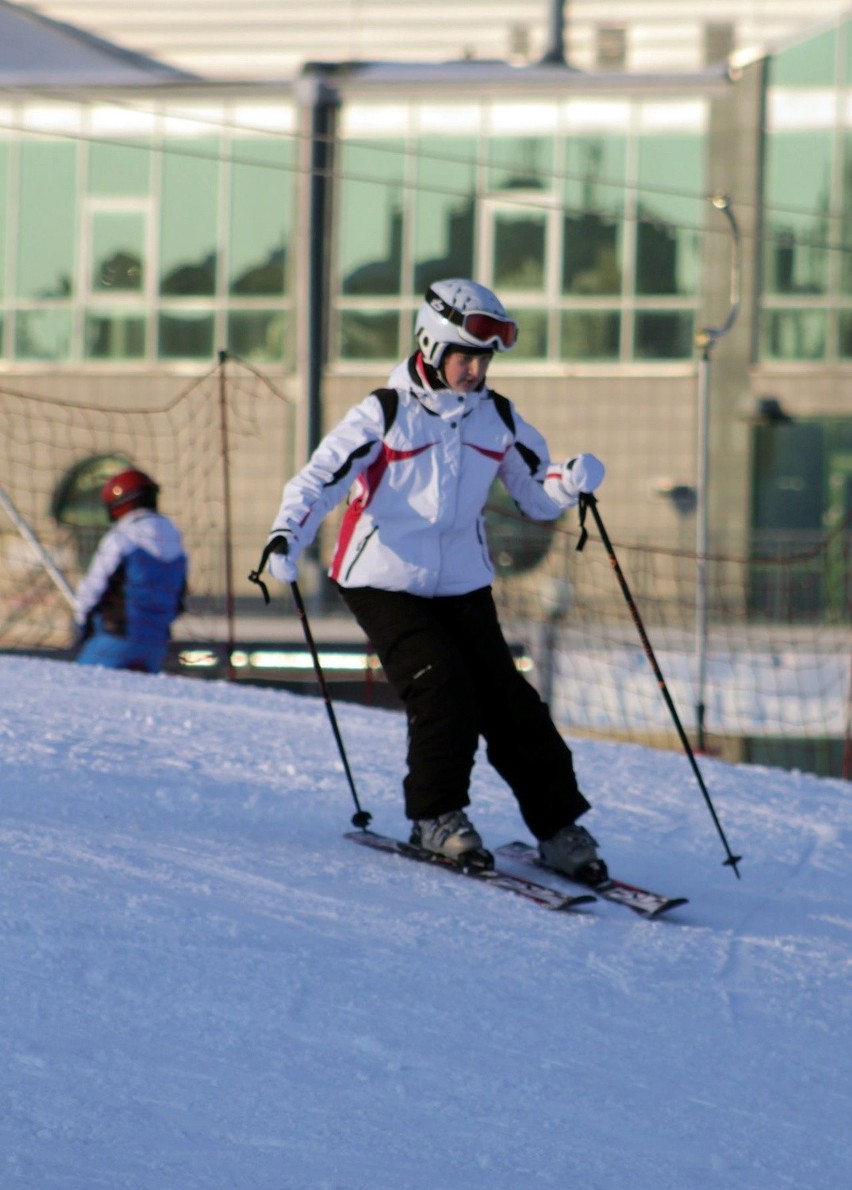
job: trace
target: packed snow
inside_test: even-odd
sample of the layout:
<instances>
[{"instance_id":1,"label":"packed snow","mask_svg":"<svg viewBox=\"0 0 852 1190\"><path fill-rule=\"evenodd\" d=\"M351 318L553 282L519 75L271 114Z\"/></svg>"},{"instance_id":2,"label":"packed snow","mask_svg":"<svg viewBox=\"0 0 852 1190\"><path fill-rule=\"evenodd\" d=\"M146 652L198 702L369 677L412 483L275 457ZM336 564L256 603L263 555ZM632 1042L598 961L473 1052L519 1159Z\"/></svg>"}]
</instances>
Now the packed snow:
<instances>
[{"instance_id":1,"label":"packed snow","mask_svg":"<svg viewBox=\"0 0 852 1190\"><path fill-rule=\"evenodd\" d=\"M708 789L731 847L744 856L737 880L685 756L626 745L572 739L581 786L595 805L586 819L615 875L689 898L689 904L652 923L604 900L572 913L553 913L475 881L354 846L344 838L354 807L322 699L272 689L170 676L152 677L0 656L2 912L0 1183L4 1190L431 1190L584 1186L585 1190L841 1190L852 1182L852 787L842 781L699 759ZM336 710L361 802L378 830L401 835L405 724L400 713L337 703ZM507 789L481 756L475 769L471 817L490 844L529 837Z\"/></svg>"}]
</instances>

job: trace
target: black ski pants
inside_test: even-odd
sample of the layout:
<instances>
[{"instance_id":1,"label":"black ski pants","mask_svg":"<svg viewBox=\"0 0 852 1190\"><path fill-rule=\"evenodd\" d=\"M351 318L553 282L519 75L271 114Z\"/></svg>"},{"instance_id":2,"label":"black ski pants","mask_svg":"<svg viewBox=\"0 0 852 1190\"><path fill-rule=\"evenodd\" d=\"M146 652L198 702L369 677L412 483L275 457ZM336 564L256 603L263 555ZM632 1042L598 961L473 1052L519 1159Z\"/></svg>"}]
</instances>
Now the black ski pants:
<instances>
[{"instance_id":1,"label":"black ski pants","mask_svg":"<svg viewBox=\"0 0 852 1190\"><path fill-rule=\"evenodd\" d=\"M378 655L387 678L405 706L408 725L408 769L404 784L406 814L410 819L429 818L468 806L470 779L480 735L485 739L487 759L511 788L527 826L535 837L545 840L591 807L578 788L571 752L554 725L545 703L518 671L500 626L490 587L457 596L427 598L372 588L337 588Z\"/></svg>"}]
</instances>

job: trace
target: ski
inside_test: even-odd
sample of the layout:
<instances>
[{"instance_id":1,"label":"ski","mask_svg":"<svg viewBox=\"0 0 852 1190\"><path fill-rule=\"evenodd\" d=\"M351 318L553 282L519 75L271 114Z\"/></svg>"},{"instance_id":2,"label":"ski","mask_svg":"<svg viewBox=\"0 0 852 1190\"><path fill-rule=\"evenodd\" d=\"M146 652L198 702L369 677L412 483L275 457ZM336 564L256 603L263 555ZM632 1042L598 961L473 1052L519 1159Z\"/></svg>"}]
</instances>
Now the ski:
<instances>
[{"instance_id":1,"label":"ski","mask_svg":"<svg viewBox=\"0 0 852 1190\"><path fill-rule=\"evenodd\" d=\"M653 919L677 907L689 903L686 897L669 897L614 878L609 877L603 881L590 886L597 896L626 906L646 919ZM499 846L496 850L497 855L531 865L539 869L558 874L564 881L570 878L548 865L539 857L537 849L529 844L518 841Z\"/></svg>"},{"instance_id":2,"label":"ski","mask_svg":"<svg viewBox=\"0 0 852 1190\"><path fill-rule=\"evenodd\" d=\"M464 864L428 851L415 845L368 830L358 830L345 833L344 837L364 846L424 863L430 863L449 871L486 883L492 887L500 888L513 893L541 907L556 911L569 911L578 906L590 903L596 900L594 893L571 894L493 867L487 867ZM482 861L488 862L491 853L476 852Z\"/></svg>"}]
</instances>

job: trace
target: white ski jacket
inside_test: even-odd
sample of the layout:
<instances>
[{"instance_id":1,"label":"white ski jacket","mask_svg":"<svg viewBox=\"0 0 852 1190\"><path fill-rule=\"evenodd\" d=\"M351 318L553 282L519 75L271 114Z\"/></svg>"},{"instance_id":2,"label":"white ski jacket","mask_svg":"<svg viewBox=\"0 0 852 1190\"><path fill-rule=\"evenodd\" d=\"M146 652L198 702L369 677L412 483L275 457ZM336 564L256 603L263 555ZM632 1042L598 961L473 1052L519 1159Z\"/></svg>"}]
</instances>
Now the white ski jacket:
<instances>
[{"instance_id":1,"label":"white ski jacket","mask_svg":"<svg viewBox=\"0 0 852 1190\"><path fill-rule=\"evenodd\" d=\"M416 354L396 367L390 377L390 388L375 391L354 407L322 441L307 464L286 486L270 537L287 535L291 563L313 541L323 519L352 490L329 571L330 577L345 588L368 586L429 597L463 594L489 585L495 575L486 540L483 512L493 480L499 477L523 514L534 520L552 520L578 500L563 484L562 464L549 465L546 440L518 414L511 402L486 387L469 394L430 387L421 357ZM270 558L270 572L276 577L275 554Z\"/></svg>"}]
</instances>

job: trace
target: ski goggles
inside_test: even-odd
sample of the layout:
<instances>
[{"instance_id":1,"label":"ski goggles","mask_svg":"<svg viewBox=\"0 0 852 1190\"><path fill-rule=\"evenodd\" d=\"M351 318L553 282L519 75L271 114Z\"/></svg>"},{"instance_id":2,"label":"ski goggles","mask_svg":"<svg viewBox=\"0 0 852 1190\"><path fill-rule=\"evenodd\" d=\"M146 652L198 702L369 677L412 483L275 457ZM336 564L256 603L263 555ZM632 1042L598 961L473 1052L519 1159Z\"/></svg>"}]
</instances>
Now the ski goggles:
<instances>
[{"instance_id":1,"label":"ski goggles","mask_svg":"<svg viewBox=\"0 0 852 1190\"><path fill-rule=\"evenodd\" d=\"M446 302L430 288L425 295L425 300L438 314L459 327L472 342L483 347L500 343L505 351L512 348L517 340L518 326L514 320L483 311L459 311Z\"/></svg>"}]
</instances>

